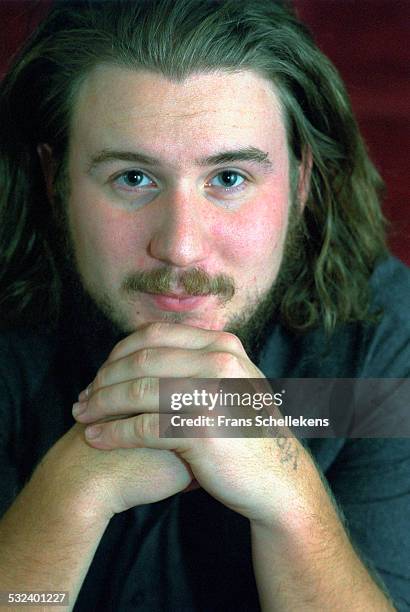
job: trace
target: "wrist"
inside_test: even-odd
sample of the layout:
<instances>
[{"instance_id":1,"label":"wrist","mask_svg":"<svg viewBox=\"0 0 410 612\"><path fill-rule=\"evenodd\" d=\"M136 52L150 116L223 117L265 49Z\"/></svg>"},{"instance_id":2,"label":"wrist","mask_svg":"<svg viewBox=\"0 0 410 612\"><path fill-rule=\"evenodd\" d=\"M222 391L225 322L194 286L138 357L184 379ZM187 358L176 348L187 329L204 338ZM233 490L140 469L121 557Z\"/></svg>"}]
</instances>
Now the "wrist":
<instances>
[{"instance_id":1,"label":"wrist","mask_svg":"<svg viewBox=\"0 0 410 612\"><path fill-rule=\"evenodd\" d=\"M280 492L275 490L275 500L270 504L265 502L265 509L264 513L250 519L251 528L257 532L293 539L295 537L299 538L319 530L321 525L337 525L343 530L334 502L316 467L308 456L304 456L305 461L301 461L297 472L291 478L285 478ZM281 499L280 504L276 503L278 495Z\"/></svg>"},{"instance_id":2,"label":"wrist","mask_svg":"<svg viewBox=\"0 0 410 612\"><path fill-rule=\"evenodd\" d=\"M41 509L48 515L52 514L57 519L86 526L93 525L97 528L105 528L114 514L109 507L102 492L99 492L95 484L85 481L79 484L77 480L72 482L69 475L64 479L54 479L44 464L39 464L23 491L27 504L32 504Z\"/></svg>"},{"instance_id":3,"label":"wrist","mask_svg":"<svg viewBox=\"0 0 410 612\"><path fill-rule=\"evenodd\" d=\"M288 550L290 555L292 550L296 556L300 554L300 550L307 551L311 554L320 551L326 542L329 546L332 541L334 547L342 547L347 551L353 552L346 531L334 505L323 486L318 492L318 496L312 500L300 499L294 499L292 504L283 510L281 517L275 520L254 520L250 521L252 540L283 546Z\"/></svg>"}]
</instances>

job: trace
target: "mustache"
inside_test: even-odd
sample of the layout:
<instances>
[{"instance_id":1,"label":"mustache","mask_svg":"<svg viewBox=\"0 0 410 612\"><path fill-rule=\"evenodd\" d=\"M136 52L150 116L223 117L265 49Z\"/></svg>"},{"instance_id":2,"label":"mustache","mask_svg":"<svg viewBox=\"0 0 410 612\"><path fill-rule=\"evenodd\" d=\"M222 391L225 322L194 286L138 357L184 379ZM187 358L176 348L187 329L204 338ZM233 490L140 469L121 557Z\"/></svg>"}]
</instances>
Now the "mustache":
<instances>
[{"instance_id":1,"label":"mustache","mask_svg":"<svg viewBox=\"0 0 410 612\"><path fill-rule=\"evenodd\" d=\"M222 274L212 277L200 268L196 268L177 274L172 270L168 268L161 268L154 270L145 272L141 271L131 273L125 279L121 288L127 293L142 292L157 294L161 294L172 293L176 286L180 290L183 288L185 294L194 296L203 295L219 295L222 299L227 300L231 299L235 292L235 285L233 277Z\"/></svg>"}]
</instances>

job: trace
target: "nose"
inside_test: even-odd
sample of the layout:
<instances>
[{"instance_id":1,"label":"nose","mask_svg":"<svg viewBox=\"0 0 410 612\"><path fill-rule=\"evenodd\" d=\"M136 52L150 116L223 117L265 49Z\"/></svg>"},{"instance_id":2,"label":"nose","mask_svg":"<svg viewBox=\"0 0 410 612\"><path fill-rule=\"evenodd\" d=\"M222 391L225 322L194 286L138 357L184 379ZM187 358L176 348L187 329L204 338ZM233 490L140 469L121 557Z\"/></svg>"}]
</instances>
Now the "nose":
<instances>
[{"instance_id":1,"label":"nose","mask_svg":"<svg viewBox=\"0 0 410 612\"><path fill-rule=\"evenodd\" d=\"M202 202L199 194L195 194L191 192L185 193L164 194L156 203L158 207L155 227L152 233L149 245L149 252L150 256L169 265L180 267L193 266L206 259L210 250L210 244L205 211L206 203Z\"/></svg>"}]
</instances>

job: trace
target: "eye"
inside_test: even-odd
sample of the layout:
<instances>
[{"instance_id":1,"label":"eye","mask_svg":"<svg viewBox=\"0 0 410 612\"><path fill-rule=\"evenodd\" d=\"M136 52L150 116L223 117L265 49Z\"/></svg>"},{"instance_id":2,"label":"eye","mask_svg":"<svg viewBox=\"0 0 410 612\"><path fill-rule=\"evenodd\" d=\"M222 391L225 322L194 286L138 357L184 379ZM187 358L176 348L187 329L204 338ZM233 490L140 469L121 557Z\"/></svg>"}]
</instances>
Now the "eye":
<instances>
[{"instance_id":1,"label":"eye","mask_svg":"<svg viewBox=\"0 0 410 612\"><path fill-rule=\"evenodd\" d=\"M226 191L234 191L239 188L242 187L247 180L244 176L237 172L232 170L226 170L217 174L209 183L209 185L218 187L222 187Z\"/></svg>"},{"instance_id":2,"label":"eye","mask_svg":"<svg viewBox=\"0 0 410 612\"><path fill-rule=\"evenodd\" d=\"M132 191L139 188L144 188L148 187L155 186L155 183L146 174L139 170L131 170L124 172L114 178L114 184L118 187L127 191Z\"/></svg>"}]
</instances>

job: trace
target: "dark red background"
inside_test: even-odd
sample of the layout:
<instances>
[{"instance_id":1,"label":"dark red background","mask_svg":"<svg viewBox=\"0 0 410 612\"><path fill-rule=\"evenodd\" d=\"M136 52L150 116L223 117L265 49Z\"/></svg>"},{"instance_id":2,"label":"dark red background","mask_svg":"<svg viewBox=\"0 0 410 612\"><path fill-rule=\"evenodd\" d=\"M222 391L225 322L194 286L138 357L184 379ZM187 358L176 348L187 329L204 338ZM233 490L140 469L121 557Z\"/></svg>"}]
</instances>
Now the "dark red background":
<instances>
[{"instance_id":1,"label":"dark red background","mask_svg":"<svg viewBox=\"0 0 410 612\"><path fill-rule=\"evenodd\" d=\"M358 120L372 157L387 185L387 194L384 204L384 211L391 223L390 240L392 251L410 265L410 208L408 203L409 171L407 157L410 146L410 0L295 0L294 3L301 17L310 27L320 48L331 58L346 82ZM0 0L0 74L3 74L12 55L47 9L50 0Z\"/></svg>"}]
</instances>

